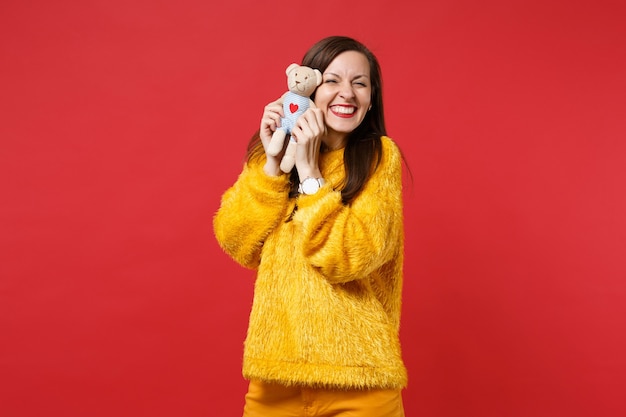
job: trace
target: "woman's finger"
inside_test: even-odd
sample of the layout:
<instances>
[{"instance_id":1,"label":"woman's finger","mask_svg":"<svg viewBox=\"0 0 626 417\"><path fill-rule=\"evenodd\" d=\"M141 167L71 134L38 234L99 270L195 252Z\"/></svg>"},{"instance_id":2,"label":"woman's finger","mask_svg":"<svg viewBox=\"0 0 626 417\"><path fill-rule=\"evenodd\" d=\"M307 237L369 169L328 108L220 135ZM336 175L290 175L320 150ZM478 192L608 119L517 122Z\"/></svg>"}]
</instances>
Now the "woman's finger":
<instances>
[{"instance_id":1,"label":"woman's finger","mask_svg":"<svg viewBox=\"0 0 626 417\"><path fill-rule=\"evenodd\" d=\"M324 115L321 109L315 108L312 112L314 115L318 126L319 126L320 130L319 134L324 135L326 134L326 126L325 122Z\"/></svg>"}]
</instances>

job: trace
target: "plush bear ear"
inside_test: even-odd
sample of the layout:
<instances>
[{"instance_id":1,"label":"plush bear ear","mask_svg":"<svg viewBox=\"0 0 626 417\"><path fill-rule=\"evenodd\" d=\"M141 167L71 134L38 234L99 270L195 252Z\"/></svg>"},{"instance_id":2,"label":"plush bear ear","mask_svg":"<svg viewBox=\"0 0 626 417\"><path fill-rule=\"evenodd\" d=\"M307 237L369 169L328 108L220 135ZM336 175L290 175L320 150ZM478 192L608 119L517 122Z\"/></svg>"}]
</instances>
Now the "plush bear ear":
<instances>
[{"instance_id":1,"label":"plush bear ear","mask_svg":"<svg viewBox=\"0 0 626 417\"><path fill-rule=\"evenodd\" d=\"M319 86L322 82L323 78L321 73L318 69L314 69L314 71L316 78L316 85Z\"/></svg>"},{"instance_id":2,"label":"plush bear ear","mask_svg":"<svg viewBox=\"0 0 626 417\"><path fill-rule=\"evenodd\" d=\"M286 70L286 74L289 75L290 72L295 69L299 67L299 65L295 63L293 63L289 65Z\"/></svg>"}]
</instances>

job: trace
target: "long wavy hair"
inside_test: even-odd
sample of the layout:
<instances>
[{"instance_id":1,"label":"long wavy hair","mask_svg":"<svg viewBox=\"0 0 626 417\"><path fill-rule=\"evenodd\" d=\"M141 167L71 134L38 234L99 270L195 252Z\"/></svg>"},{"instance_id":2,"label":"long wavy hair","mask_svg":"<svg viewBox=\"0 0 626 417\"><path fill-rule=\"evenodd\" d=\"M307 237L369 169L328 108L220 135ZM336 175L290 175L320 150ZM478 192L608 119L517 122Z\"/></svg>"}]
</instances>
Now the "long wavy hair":
<instances>
[{"instance_id":1,"label":"long wavy hair","mask_svg":"<svg viewBox=\"0 0 626 417\"><path fill-rule=\"evenodd\" d=\"M318 69L323 73L333 60L343 52L354 51L362 53L368 59L370 70L371 94L371 108L366 114L360 125L348 135L344 153L344 165L346 177L341 187L342 200L344 204L350 204L360 192L379 164L382 156L382 145L381 136L386 135L382 93L382 79L380 67L377 59L367 47L355 39L343 36L332 36L321 40L315 44L307 51L302 60L302 65ZM258 130L249 141L246 160L251 161L264 156L264 152ZM290 174L290 178L292 186L290 196L296 196L300 180L294 166ZM315 92L311 97L314 101Z\"/></svg>"}]
</instances>

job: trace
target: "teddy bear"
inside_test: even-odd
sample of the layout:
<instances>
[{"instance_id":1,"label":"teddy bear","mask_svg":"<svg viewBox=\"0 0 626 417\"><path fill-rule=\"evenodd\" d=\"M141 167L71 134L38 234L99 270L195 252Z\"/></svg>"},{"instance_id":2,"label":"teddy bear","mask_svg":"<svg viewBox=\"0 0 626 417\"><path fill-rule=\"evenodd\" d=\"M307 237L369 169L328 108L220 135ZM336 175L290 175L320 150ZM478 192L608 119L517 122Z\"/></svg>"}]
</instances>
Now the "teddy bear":
<instances>
[{"instance_id":1,"label":"teddy bear","mask_svg":"<svg viewBox=\"0 0 626 417\"><path fill-rule=\"evenodd\" d=\"M296 141L290 134L295 125L297 118L305 112L313 103L310 97L322 81L322 75L319 70L293 63L286 68L288 91L282 96L284 117L281 118L281 125L273 134L267 149L268 154L274 156L278 155L283 150L285 139L289 134L289 141L283 157L280 164L280 169L286 173L290 172L295 164Z\"/></svg>"}]
</instances>

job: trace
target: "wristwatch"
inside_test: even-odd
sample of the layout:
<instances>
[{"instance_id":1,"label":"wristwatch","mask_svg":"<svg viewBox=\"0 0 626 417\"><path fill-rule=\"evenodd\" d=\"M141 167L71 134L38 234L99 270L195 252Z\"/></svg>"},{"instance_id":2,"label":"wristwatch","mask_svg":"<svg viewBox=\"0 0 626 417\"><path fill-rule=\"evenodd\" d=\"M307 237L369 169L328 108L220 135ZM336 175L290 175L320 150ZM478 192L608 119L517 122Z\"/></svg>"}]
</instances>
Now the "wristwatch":
<instances>
[{"instance_id":1,"label":"wristwatch","mask_svg":"<svg viewBox=\"0 0 626 417\"><path fill-rule=\"evenodd\" d=\"M302 194L309 195L315 194L325 183L325 180L322 178L317 178L307 177L300 183L298 188L298 192Z\"/></svg>"}]
</instances>

